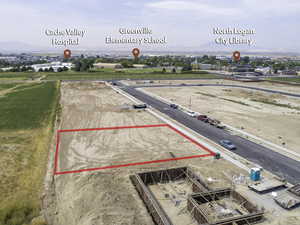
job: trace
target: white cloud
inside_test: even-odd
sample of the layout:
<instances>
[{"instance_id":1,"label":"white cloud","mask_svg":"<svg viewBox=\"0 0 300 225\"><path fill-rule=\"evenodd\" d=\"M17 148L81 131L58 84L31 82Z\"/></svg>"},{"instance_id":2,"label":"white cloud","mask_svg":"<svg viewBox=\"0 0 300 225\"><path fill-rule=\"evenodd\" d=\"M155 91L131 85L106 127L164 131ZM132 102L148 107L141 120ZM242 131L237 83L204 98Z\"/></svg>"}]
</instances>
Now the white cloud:
<instances>
[{"instance_id":1,"label":"white cloud","mask_svg":"<svg viewBox=\"0 0 300 225\"><path fill-rule=\"evenodd\" d=\"M178 11L187 11L201 13L208 15L214 15L233 16L241 14L241 11L235 8L227 7L221 7L216 4L216 6L202 2L186 1L180 1L168 0L166 1L159 1L146 4L146 7L159 10Z\"/></svg>"},{"instance_id":2,"label":"white cloud","mask_svg":"<svg viewBox=\"0 0 300 225\"><path fill-rule=\"evenodd\" d=\"M288 13L293 13L295 12L300 13L300 1L298 0L270 0L266 1L258 0L243 0L242 8L243 7L248 9L251 11L259 13L280 13L281 15L285 15Z\"/></svg>"}]
</instances>

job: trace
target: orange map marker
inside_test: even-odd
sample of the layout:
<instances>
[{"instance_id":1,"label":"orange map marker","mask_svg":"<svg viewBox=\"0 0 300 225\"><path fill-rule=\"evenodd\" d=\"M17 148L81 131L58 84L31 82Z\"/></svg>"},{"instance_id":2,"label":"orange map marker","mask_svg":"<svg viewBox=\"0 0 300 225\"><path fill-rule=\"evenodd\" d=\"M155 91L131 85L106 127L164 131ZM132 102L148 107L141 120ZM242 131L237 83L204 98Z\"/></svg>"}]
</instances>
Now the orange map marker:
<instances>
[{"instance_id":1,"label":"orange map marker","mask_svg":"<svg viewBox=\"0 0 300 225\"><path fill-rule=\"evenodd\" d=\"M235 61L239 61L240 59L241 54L240 53L239 51L235 51L234 53L233 51L233 57Z\"/></svg>"},{"instance_id":2,"label":"orange map marker","mask_svg":"<svg viewBox=\"0 0 300 225\"><path fill-rule=\"evenodd\" d=\"M66 58L66 59L71 57L71 51L69 49L65 49L67 50L64 50L64 58Z\"/></svg>"},{"instance_id":3,"label":"orange map marker","mask_svg":"<svg viewBox=\"0 0 300 225\"><path fill-rule=\"evenodd\" d=\"M135 58L139 58L138 57L140 53L140 50L138 48L134 48L132 51L132 55L133 54Z\"/></svg>"}]
</instances>

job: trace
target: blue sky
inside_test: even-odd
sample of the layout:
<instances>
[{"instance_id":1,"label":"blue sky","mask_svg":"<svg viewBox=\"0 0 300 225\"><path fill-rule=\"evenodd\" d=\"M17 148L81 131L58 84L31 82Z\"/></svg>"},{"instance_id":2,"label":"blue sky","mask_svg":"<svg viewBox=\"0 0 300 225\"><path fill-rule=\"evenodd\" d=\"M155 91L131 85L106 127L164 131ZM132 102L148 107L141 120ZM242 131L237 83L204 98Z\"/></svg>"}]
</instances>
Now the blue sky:
<instances>
[{"instance_id":1,"label":"blue sky","mask_svg":"<svg viewBox=\"0 0 300 225\"><path fill-rule=\"evenodd\" d=\"M87 31L87 36L82 40L81 45L99 48L107 47L104 43L104 38L109 35L118 36L117 30L122 27L131 28L145 26L153 29L153 36L159 37L166 36L169 43L164 47L170 50L196 48L200 50L205 46L209 46L214 39L212 32L213 27L219 27L224 28L231 27L256 29L257 34L253 37L257 42L251 49L267 49L287 51L300 51L300 0L294 0L179 0L118 0L108 1L86 0L12 0L0 0L0 23L1 29L0 42L13 41L18 41L41 46L49 46L49 39L42 32L47 28L79 28Z\"/></svg>"}]
</instances>

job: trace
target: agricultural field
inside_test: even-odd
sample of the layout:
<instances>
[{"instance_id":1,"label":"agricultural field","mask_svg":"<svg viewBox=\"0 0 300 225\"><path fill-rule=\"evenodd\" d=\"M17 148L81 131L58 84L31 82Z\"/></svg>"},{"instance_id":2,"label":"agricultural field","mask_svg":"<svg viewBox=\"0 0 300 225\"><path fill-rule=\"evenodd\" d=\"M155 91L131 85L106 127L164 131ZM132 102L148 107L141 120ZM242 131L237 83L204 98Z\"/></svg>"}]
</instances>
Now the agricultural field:
<instances>
[{"instance_id":1,"label":"agricultural field","mask_svg":"<svg viewBox=\"0 0 300 225\"><path fill-rule=\"evenodd\" d=\"M147 68L143 69L94 69L89 72L81 72L69 71L54 73L56 72L41 72L37 73L33 72L0 72L0 82L18 81L40 79L53 81L58 80L100 80L123 79L162 79L201 78L218 78L218 76L214 74L209 74L201 71L197 72L181 73L172 73L168 71L166 73L162 73L160 69Z\"/></svg>"},{"instance_id":2,"label":"agricultural field","mask_svg":"<svg viewBox=\"0 0 300 225\"><path fill-rule=\"evenodd\" d=\"M8 84L0 84L0 91L9 89L14 87L18 85L16 84L6 83Z\"/></svg>"},{"instance_id":3,"label":"agricultural field","mask_svg":"<svg viewBox=\"0 0 300 225\"><path fill-rule=\"evenodd\" d=\"M41 197L44 190L43 184L45 175L50 141L52 137L53 126L56 113L59 94L59 84L55 82L50 82L46 83L29 83L7 84L0 84L0 188L0 197L1 201L0 210L0 225L19 225L32 224L41 225L46 223L41 215Z\"/></svg>"},{"instance_id":4,"label":"agricultural field","mask_svg":"<svg viewBox=\"0 0 300 225\"><path fill-rule=\"evenodd\" d=\"M112 72L108 72L107 70L100 71L98 70L96 71L87 73L81 72L71 72L73 71L58 73L46 73L45 80L101 80L124 79L170 79L193 78L218 78L218 76L213 74L207 74L209 73L203 74L204 73L198 74L188 73L184 74L178 73L148 73L144 71L142 72L137 71L133 70L116 70Z\"/></svg>"},{"instance_id":5,"label":"agricultural field","mask_svg":"<svg viewBox=\"0 0 300 225\"><path fill-rule=\"evenodd\" d=\"M31 78L36 76L38 74L36 74L32 72L0 72L0 81L20 81L28 79L32 79Z\"/></svg>"}]
</instances>

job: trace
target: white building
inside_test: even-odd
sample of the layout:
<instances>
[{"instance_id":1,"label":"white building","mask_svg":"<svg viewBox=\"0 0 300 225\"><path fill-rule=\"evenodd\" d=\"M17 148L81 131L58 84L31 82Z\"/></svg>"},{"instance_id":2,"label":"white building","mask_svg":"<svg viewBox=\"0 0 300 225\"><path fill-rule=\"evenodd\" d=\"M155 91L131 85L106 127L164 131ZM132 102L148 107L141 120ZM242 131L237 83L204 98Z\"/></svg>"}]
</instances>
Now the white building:
<instances>
[{"instance_id":1,"label":"white building","mask_svg":"<svg viewBox=\"0 0 300 225\"><path fill-rule=\"evenodd\" d=\"M43 70L53 68L54 72L57 72L59 68L61 68L68 67L66 68L71 69L73 65L72 63L55 62L51 62L53 63L40 64L36 64L31 66L34 70L36 72L37 72L41 69Z\"/></svg>"},{"instance_id":2,"label":"white building","mask_svg":"<svg viewBox=\"0 0 300 225\"><path fill-rule=\"evenodd\" d=\"M136 68L143 69L144 68L148 68L148 66L144 64L133 64L133 67Z\"/></svg>"},{"instance_id":3,"label":"white building","mask_svg":"<svg viewBox=\"0 0 300 225\"><path fill-rule=\"evenodd\" d=\"M95 63L94 66L96 68L102 69L107 68L116 69L123 68L123 66L119 63L104 63L98 62L100 63Z\"/></svg>"},{"instance_id":4,"label":"white building","mask_svg":"<svg viewBox=\"0 0 300 225\"><path fill-rule=\"evenodd\" d=\"M199 65L201 70L210 70L215 68L214 65L210 64L206 64L200 63Z\"/></svg>"},{"instance_id":5,"label":"white building","mask_svg":"<svg viewBox=\"0 0 300 225\"><path fill-rule=\"evenodd\" d=\"M13 56L0 56L0 60L6 61L9 62L13 62L17 61L17 57Z\"/></svg>"},{"instance_id":6,"label":"white building","mask_svg":"<svg viewBox=\"0 0 300 225\"><path fill-rule=\"evenodd\" d=\"M271 68L269 67L258 67L260 68L256 68L255 71L256 72L261 73L265 75L266 74L270 74L271 72Z\"/></svg>"}]
</instances>

